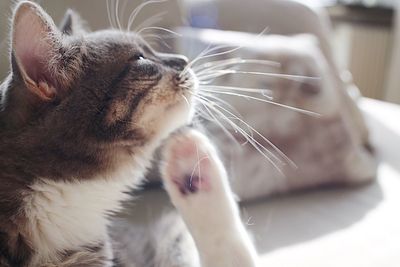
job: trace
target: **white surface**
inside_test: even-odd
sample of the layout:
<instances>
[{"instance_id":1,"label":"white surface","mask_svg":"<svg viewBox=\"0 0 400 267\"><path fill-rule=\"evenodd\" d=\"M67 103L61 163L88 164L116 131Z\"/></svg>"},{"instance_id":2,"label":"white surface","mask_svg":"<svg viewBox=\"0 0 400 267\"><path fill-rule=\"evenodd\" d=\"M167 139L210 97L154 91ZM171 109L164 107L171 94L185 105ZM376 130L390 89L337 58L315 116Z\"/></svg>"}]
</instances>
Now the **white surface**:
<instances>
[{"instance_id":1,"label":"white surface","mask_svg":"<svg viewBox=\"0 0 400 267\"><path fill-rule=\"evenodd\" d=\"M398 210L400 182L399 173L387 164L380 165L378 183L365 188L343 193L343 190L321 194L317 198L314 193L302 198L295 197L291 202L286 205L282 203L275 205L275 209L281 209L274 224L281 235L290 242L271 251L259 251L262 255L262 266L331 266L372 267L382 266L387 267L400 265L400 232L399 228L400 220ZM262 243L268 243L268 235L264 234ZM291 210L297 210L298 214L287 212ZM272 235L281 239L276 232ZM300 243L297 236L303 237ZM275 231L271 225L270 232ZM270 221L275 220L272 215Z\"/></svg>"},{"instance_id":2,"label":"white surface","mask_svg":"<svg viewBox=\"0 0 400 267\"><path fill-rule=\"evenodd\" d=\"M304 266L311 267L316 266L383 267L400 266L400 215L399 211L400 193L400 107L373 100L364 99L360 104L371 130L371 135L377 154L381 161L379 166L377 182L359 188L347 189L334 189L305 193L283 197L248 207L248 216L253 216L252 221L256 237L263 266L275 266L295 267Z\"/></svg>"}]
</instances>

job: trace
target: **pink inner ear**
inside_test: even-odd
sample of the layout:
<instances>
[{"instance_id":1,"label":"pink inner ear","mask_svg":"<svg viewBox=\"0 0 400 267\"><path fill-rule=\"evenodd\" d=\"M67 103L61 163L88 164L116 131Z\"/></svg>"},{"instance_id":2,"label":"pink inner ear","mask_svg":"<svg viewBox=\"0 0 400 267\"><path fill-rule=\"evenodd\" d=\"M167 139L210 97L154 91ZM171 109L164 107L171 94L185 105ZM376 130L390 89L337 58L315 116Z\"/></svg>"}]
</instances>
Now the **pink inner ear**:
<instances>
[{"instance_id":1,"label":"pink inner ear","mask_svg":"<svg viewBox=\"0 0 400 267\"><path fill-rule=\"evenodd\" d=\"M23 53L16 57L20 60L19 61L20 67L23 68L23 69L25 73L29 78L37 83L41 80L45 78L47 71L43 62L41 62L42 57L38 51L32 47L28 47L26 48L22 48L21 50L23 49Z\"/></svg>"},{"instance_id":2,"label":"pink inner ear","mask_svg":"<svg viewBox=\"0 0 400 267\"><path fill-rule=\"evenodd\" d=\"M52 27L52 21L46 21L46 14L38 14L39 11L32 7L20 7L15 18L13 34L13 49L19 66L23 74L36 83L43 81L52 84L51 78L48 65L51 59L54 49L54 44L52 39L54 36L54 27Z\"/></svg>"}]
</instances>

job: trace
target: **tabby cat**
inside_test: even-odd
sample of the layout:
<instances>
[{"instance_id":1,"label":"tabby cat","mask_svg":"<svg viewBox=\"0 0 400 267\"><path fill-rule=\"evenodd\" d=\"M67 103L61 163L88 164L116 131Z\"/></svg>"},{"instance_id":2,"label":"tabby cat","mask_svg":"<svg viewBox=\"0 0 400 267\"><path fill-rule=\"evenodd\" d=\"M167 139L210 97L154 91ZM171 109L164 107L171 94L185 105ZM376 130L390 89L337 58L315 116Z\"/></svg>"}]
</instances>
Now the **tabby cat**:
<instances>
[{"instance_id":1,"label":"tabby cat","mask_svg":"<svg viewBox=\"0 0 400 267\"><path fill-rule=\"evenodd\" d=\"M256 254L240 220L239 213L227 180L227 175L215 149L204 134L187 127L193 117L195 105L193 97L197 89L196 78L192 71L183 72L188 61L182 56L157 53L139 36L134 33L111 30L87 32L76 12L68 11L60 30L40 5L22 0L15 8L12 20L10 59L12 70L0 87L0 266L109 266L120 265L133 266L133 263L123 263L116 258L108 232L109 214L118 210L122 201L128 198L126 191L140 183L155 150L164 143L161 173L168 194L181 215L197 249L193 251L194 246L180 253L194 255L184 265L177 262L160 262L153 266L219 267L232 266L251 267L256 265ZM139 241L135 246L143 245Z\"/></svg>"}]
</instances>

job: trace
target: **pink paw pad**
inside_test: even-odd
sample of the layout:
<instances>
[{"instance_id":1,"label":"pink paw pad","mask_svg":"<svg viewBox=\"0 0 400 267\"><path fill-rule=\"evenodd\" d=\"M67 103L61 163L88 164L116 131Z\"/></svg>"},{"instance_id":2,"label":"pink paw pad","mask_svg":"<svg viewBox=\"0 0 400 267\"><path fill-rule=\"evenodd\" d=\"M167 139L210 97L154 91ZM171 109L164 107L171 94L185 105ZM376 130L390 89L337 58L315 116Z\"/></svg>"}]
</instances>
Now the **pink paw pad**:
<instances>
[{"instance_id":1,"label":"pink paw pad","mask_svg":"<svg viewBox=\"0 0 400 267\"><path fill-rule=\"evenodd\" d=\"M211 155L212 151L210 151L206 139L199 134L193 131L188 131L172 138L167 145L164 156L165 160L164 177L165 181L171 185L174 190L184 196L195 194L201 192L205 192L210 191L212 182L210 179L213 174L212 169L213 164Z\"/></svg>"},{"instance_id":2,"label":"pink paw pad","mask_svg":"<svg viewBox=\"0 0 400 267\"><path fill-rule=\"evenodd\" d=\"M174 178L173 181L174 183L178 188L181 194L184 195L192 194L196 193L201 190L206 191L210 190L211 188L207 177L195 175L185 175L184 177L177 179L179 178Z\"/></svg>"}]
</instances>

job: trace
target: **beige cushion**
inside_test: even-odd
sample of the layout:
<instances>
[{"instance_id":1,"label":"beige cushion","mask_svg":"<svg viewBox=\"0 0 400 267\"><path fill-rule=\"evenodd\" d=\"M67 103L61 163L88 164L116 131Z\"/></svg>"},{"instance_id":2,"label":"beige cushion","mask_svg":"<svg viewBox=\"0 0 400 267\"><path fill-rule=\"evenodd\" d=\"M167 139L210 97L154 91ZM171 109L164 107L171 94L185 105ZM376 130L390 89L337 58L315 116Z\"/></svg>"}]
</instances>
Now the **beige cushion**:
<instances>
[{"instance_id":1,"label":"beige cushion","mask_svg":"<svg viewBox=\"0 0 400 267\"><path fill-rule=\"evenodd\" d=\"M230 75L215 81L214 84L229 86L272 89L273 101L293 107L318 113L320 117L307 115L279 106L249 99L216 94L217 96L233 105L246 121L282 151L297 167L292 165L269 144L254 132L256 140L271 151L272 164L248 143L237 147L227 138L225 132L211 123L207 127L225 158L235 192L243 199L252 199L272 194L330 184L356 184L371 180L375 177L376 167L373 157L367 148L365 126L359 116L355 116L353 111L360 112L344 90L344 84L338 77L337 72L320 50L318 39L311 35L284 36L278 35L259 36L254 34L213 30L198 30L184 27L181 31L185 37L180 40L179 46L183 54L197 53L209 44L214 46L227 45L240 48L233 52L211 59L216 60L233 57L268 60L280 63L280 68L254 64L245 66L246 71L280 73L311 77L316 79L287 78L259 75ZM257 94L253 97L264 98L262 94ZM231 129L233 136L241 136ZM215 90L228 91L216 88ZM243 137L238 139L243 142Z\"/></svg>"}]
</instances>

